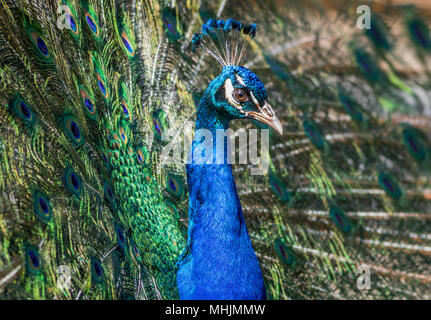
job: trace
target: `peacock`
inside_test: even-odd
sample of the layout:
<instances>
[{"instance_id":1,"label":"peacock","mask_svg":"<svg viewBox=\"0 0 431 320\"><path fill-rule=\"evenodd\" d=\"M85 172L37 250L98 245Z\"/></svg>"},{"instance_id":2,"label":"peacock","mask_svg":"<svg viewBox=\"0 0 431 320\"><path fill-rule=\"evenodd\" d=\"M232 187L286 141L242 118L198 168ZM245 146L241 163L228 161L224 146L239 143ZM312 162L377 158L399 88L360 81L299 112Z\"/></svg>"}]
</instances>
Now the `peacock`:
<instances>
[{"instance_id":1,"label":"peacock","mask_svg":"<svg viewBox=\"0 0 431 320\"><path fill-rule=\"evenodd\" d=\"M256 24L247 25L233 19L215 21L210 19L202 28L202 34L195 33L192 43L201 45L223 65L222 73L214 79L201 97L196 118L196 129L187 165L187 183L189 194L189 220L187 248L180 258L177 281L180 297L186 299L266 299L266 294L262 274L247 230L232 171L231 158L225 150L231 151L223 134L229 129L229 121L236 119L252 119L268 125L281 134L283 129L271 106L267 103L267 93L261 80L249 70L239 65L243 47L239 44L256 36ZM230 40L240 31L247 36L241 41ZM225 33L233 33L225 42ZM211 40L203 40L207 35Z\"/></svg>"},{"instance_id":2,"label":"peacock","mask_svg":"<svg viewBox=\"0 0 431 320\"><path fill-rule=\"evenodd\" d=\"M0 12L0 299L395 299L431 299L431 147L430 140L431 116L431 8L424 1L384 2L321 0L210 1L198 0L2 0Z\"/></svg>"}]
</instances>

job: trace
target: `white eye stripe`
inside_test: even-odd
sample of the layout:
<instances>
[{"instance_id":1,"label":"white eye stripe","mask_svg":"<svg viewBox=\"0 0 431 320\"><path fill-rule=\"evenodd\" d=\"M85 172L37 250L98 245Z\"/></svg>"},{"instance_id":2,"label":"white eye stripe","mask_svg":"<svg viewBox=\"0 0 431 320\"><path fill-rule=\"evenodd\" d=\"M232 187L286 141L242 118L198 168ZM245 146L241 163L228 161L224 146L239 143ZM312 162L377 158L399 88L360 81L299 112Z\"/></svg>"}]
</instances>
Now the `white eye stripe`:
<instances>
[{"instance_id":1,"label":"white eye stripe","mask_svg":"<svg viewBox=\"0 0 431 320\"><path fill-rule=\"evenodd\" d=\"M235 74L237 80L241 85L246 86L242 78L237 74Z\"/></svg>"},{"instance_id":2,"label":"white eye stripe","mask_svg":"<svg viewBox=\"0 0 431 320\"><path fill-rule=\"evenodd\" d=\"M233 94L234 88L232 84L232 82L230 78L227 78L224 85L225 89L225 97L231 105L238 109L240 112L244 114L245 112L242 108L242 106L233 98Z\"/></svg>"},{"instance_id":3,"label":"white eye stripe","mask_svg":"<svg viewBox=\"0 0 431 320\"><path fill-rule=\"evenodd\" d=\"M227 78L224 84L225 93L225 97L232 106L233 106L242 114L248 115L247 111L243 110L242 105L233 97L233 93L235 89L230 78ZM268 117L273 118L274 116L274 112L271 106L265 101L265 102L262 108L259 104L258 102L253 93L253 92L249 91L250 96L253 102L261 113L266 115ZM239 83L243 84L243 80L237 75L236 76Z\"/></svg>"},{"instance_id":4,"label":"white eye stripe","mask_svg":"<svg viewBox=\"0 0 431 320\"><path fill-rule=\"evenodd\" d=\"M250 91L250 95L254 104L256 105L259 110L261 109L259 104L252 91Z\"/></svg>"},{"instance_id":5,"label":"white eye stripe","mask_svg":"<svg viewBox=\"0 0 431 320\"><path fill-rule=\"evenodd\" d=\"M253 93L250 89L249 92L253 102L259 110L261 109L258 102ZM246 87L245 83L241 77L237 74L235 74L237 81L242 85Z\"/></svg>"}]
</instances>

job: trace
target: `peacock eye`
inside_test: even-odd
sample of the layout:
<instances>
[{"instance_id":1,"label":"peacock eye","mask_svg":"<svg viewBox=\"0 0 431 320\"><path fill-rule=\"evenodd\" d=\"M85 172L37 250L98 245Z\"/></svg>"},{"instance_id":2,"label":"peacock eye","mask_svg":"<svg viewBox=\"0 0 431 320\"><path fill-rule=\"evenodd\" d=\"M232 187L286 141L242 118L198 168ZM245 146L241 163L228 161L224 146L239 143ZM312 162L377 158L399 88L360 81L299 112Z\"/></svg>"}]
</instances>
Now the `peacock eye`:
<instances>
[{"instance_id":1,"label":"peacock eye","mask_svg":"<svg viewBox=\"0 0 431 320\"><path fill-rule=\"evenodd\" d=\"M249 99L249 97L247 93L244 89L238 88L236 88L233 92L233 96L236 101L243 103L248 101Z\"/></svg>"}]
</instances>

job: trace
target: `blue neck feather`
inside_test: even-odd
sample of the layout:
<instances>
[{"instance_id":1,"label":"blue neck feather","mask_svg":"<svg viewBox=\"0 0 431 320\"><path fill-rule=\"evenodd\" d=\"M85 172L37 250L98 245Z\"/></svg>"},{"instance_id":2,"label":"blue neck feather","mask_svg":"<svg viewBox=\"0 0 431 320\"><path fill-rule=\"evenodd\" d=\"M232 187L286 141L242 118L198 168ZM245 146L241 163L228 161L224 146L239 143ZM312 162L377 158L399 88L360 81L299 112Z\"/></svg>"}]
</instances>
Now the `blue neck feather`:
<instances>
[{"instance_id":1,"label":"blue neck feather","mask_svg":"<svg viewBox=\"0 0 431 320\"><path fill-rule=\"evenodd\" d=\"M248 234L243 215L232 172L232 166L227 163L227 157L225 151L223 164L198 164L194 162L187 164L187 181L189 193L189 218L188 241L187 247L181 256L178 263L177 284L181 299L265 299L266 295L261 271ZM200 102L196 123L196 129L207 129L213 133L213 156L215 159L216 153L215 131L219 129L227 130L230 119L214 107L212 98L215 91L225 79L218 77L209 86ZM192 145L191 154L202 144L195 134L195 140Z\"/></svg>"}]
</instances>

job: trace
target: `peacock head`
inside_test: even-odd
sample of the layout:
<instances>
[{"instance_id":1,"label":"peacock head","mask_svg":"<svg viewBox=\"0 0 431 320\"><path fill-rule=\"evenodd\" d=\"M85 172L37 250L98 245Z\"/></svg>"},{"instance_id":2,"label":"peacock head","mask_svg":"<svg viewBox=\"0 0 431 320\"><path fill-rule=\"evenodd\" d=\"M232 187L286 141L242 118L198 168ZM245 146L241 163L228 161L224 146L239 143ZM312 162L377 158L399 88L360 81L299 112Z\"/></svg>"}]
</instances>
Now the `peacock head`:
<instances>
[{"instance_id":1,"label":"peacock head","mask_svg":"<svg viewBox=\"0 0 431 320\"><path fill-rule=\"evenodd\" d=\"M215 108L218 114L229 120L238 119L252 119L265 124L272 128L282 136L283 129L281 124L267 100L267 94L264 85L257 75L248 69L239 65L242 57L243 50L245 43L253 38L256 32L256 24L244 25L242 23L232 19L215 21L211 19L203 25L201 33L196 33L192 40L193 47L202 47L223 66L221 74L212 81L205 93L207 99L211 99L211 106Z\"/></svg>"}]
</instances>

